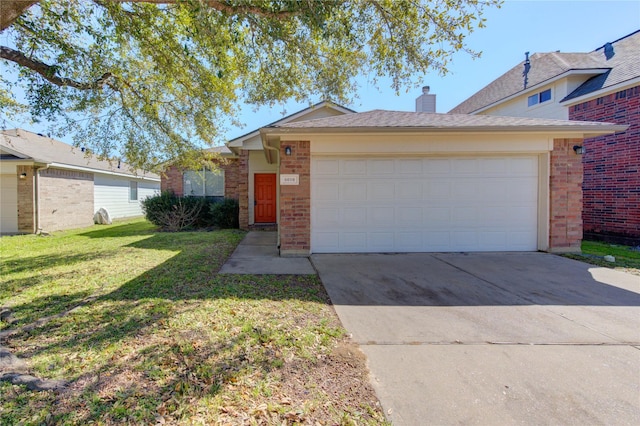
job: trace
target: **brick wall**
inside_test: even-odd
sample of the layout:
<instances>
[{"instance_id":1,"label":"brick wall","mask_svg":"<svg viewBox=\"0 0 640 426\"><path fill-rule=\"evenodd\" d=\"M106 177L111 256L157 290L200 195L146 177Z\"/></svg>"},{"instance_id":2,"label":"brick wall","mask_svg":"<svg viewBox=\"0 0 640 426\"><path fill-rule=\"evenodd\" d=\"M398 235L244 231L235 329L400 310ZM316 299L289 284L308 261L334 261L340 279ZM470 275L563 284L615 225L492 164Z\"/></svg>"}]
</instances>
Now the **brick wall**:
<instances>
[{"instance_id":1,"label":"brick wall","mask_svg":"<svg viewBox=\"0 0 640 426\"><path fill-rule=\"evenodd\" d=\"M225 186L225 197L228 198L239 199L239 193L238 189L239 181L239 159L228 159L220 166L224 172Z\"/></svg>"},{"instance_id":2,"label":"brick wall","mask_svg":"<svg viewBox=\"0 0 640 426\"><path fill-rule=\"evenodd\" d=\"M550 197L549 252L580 252L583 233L582 226L582 177L583 173L582 156L576 154L573 149L573 145L583 145L582 139L555 139L553 150L550 155Z\"/></svg>"},{"instance_id":3,"label":"brick wall","mask_svg":"<svg viewBox=\"0 0 640 426\"><path fill-rule=\"evenodd\" d=\"M57 169L42 169L38 178L39 205L39 226L44 231L52 231L90 226L93 224L94 204L94 177L92 173L88 173Z\"/></svg>"},{"instance_id":4,"label":"brick wall","mask_svg":"<svg viewBox=\"0 0 640 426\"><path fill-rule=\"evenodd\" d=\"M310 142L306 141L298 142L281 142L280 151L280 174L299 174L299 185L280 185L280 218L279 222L280 240L280 256L308 256L310 252L310 226L311 222L310 189ZM284 150L286 146L290 146L292 151L290 156L285 155Z\"/></svg>"},{"instance_id":5,"label":"brick wall","mask_svg":"<svg viewBox=\"0 0 640 426\"><path fill-rule=\"evenodd\" d=\"M168 191L173 193L176 195L181 196L184 194L184 190L183 173L182 169L176 166L170 166L161 176L161 191L164 192Z\"/></svg>"},{"instance_id":6,"label":"brick wall","mask_svg":"<svg viewBox=\"0 0 640 426\"><path fill-rule=\"evenodd\" d=\"M583 215L585 236L589 238L602 239L636 245L640 245L640 85L632 88L569 107L569 119L574 120L599 121L630 125L629 129L622 133L587 139L584 141L586 152L583 156L584 172L584 206Z\"/></svg>"},{"instance_id":7,"label":"brick wall","mask_svg":"<svg viewBox=\"0 0 640 426\"><path fill-rule=\"evenodd\" d=\"M35 202L35 168L32 166L17 166L18 185L17 186L17 202L18 224L18 231L26 233L36 233ZM19 177L23 173L27 175L23 178Z\"/></svg>"},{"instance_id":8,"label":"brick wall","mask_svg":"<svg viewBox=\"0 0 640 426\"><path fill-rule=\"evenodd\" d=\"M248 181L249 177L249 150L242 150L237 162L237 174L238 184L237 186L239 206L239 225L240 229L247 230L249 229L249 222L248 207L249 199L248 195L249 183Z\"/></svg>"}]
</instances>

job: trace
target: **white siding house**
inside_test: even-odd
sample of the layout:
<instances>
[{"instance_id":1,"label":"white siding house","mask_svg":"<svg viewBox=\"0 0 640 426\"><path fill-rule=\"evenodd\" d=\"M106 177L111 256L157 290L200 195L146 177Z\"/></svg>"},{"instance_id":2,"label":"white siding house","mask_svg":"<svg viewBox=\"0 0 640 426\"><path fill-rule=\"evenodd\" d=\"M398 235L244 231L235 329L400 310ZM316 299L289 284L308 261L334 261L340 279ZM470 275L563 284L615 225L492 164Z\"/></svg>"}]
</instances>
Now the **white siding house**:
<instances>
[{"instance_id":1,"label":"white siding house","mask_svg":"<svg viewBox=\"0 0 640 426\"><path fill-rule=\"evenodd\" d=\"M150 196L156 195L160 192L158 182L147 181L131 177L113 176L96 174L94 178L94 211L105 208L112 219L139 216L143 215L141 207L141 201Z\"/></svg>"},{"instance_id":2,"label":"white siding house","mask_svg":"<svg viewBox=\"0 0 640 426\"><path fill-rule=\"evenodd\" d=\"M160 176L140 170L133 170L124 163L103 161L89 154L84 150L44 136L18 129L0 131L0 234L6 234L48 232L92 225L95 212L101 208L106 209L112 219L143 216L140 201L149 196L160 192Z\"/></svg>"}]
</instances>

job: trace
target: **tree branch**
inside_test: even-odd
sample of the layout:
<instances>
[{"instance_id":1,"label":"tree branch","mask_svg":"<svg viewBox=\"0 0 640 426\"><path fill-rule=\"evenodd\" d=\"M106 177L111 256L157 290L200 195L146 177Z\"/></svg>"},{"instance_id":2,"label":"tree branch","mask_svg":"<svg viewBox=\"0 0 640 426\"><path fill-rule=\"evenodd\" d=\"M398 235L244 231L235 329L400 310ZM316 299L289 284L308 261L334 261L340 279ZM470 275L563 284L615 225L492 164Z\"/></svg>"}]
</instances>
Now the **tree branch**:
<instances>
[{"instance_id":1,"label":"tree branch","mask_svg":"<svg viewBox=\"0 0 640 426\"><path fill-rule=\"evenodd\" d=\"M72 87L79 90L89 90L96 89L107 83L109 79L113 77L112 73L107 72L95 81L83 83L69 78L61 77L57 76L57 67L45 63L28 57L21 52L5 46L0 46L0 58L10 61L34 71L53 84L64 87L65 86Z\"/></svg>"},{"instance_id":2,"label":"tree branch","mask_svg":"<svg viewBox=\"0 0 640 426\"><path fill-rule=\"evenodd\" d=\"M0 0L0 32L12 24L24 11L37 2L39 0Z\"/></svg>"},{"instance_id":3,"label":"tree branch","mask_svg":"<svg viewBox=\"0 0 640 426\"><path fill-rule=\"evenodd\" d=\"M271 10L265 7L262 7L250 4L245 4L231 5L228 1L214 0L202 0L203 4L211 8L227 14L237 14L241 13L252 14L270 18L286 18L299 15L302 12L299 10ZM123 3L141 3L162 4L181 3L181 0L107 0L109 1Z\"/></svg>"}]
</instances>

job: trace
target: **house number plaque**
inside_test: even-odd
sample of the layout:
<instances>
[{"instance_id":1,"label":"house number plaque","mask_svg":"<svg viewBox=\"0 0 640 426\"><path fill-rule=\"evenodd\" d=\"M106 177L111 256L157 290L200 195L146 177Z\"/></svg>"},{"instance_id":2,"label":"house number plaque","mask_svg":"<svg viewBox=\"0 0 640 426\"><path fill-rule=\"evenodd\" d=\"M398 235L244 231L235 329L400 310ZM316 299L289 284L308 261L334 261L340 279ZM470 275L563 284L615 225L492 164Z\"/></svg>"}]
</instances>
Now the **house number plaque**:
<instances>
[{"instance_id":1,"label":"house number plaque","mask_svg":"<svg viewBox=\"0 0 640 426\"><path fill-rule=\"evenodd\" d=\"M280 177L280 184L283 185L299 185L299 175L297 174L281 174Z\"/></svg>"}]
</instances>

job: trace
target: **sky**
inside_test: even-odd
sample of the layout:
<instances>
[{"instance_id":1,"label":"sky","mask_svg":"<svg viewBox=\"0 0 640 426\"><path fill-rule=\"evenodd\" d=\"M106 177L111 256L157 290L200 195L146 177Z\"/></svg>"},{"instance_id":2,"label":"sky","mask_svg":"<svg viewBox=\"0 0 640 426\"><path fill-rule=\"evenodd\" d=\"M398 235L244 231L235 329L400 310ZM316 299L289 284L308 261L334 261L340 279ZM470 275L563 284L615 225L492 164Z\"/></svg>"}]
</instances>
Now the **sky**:
<instances>
[{"instance_id":1,"label":"sky","mask_svg":"<svg viewBox=\"0 0 640 426\"><path fill-rule=\"evenodd\" d=\"M449 67L450 71L445 77L434 73L416 77L420 84L430 87L430 93L437 95L436 106L438 112L447 112L523 60L525 52L588 52L640 29L640 0L612 1L581 0L577 1L564 0L538 1L507 0L500 9L492 8L484 13L486 27L475 31L467 37L468 46L474 50L482 52L481 58L473 60L466 53L460 52L455 55ZM396 94L388 81L380 80L377 88L367 83L366 78L359 78L360 88L354 103L344 106L360 112L376 109L411 111L415 109L415 98L421 94L420 87ZM243 107L239 119L246 127L229 129L225 134L227 141L310 106L290 102L282 105L257 109L252 106ZM36 132L46 132L43 124L39 127L15 121L6 123L11 127L19 127Z\"/></svg>"},{"instance_id":2,"label":"sky","mask_svg":"<svg viewBox=\"0 0 640 426\"><path fill-rule=\"evenodd\" d=\"M473 60L465 53L457 53L449 67L451 72L442 78L436 72L423 76L421 85L430 86L430 94L436 94L436 111L445 113L524 60L525 53L560 51L565 52L588 52L640 29L640 0L614 1L575 1L561 0L547 1L543 0L533 1L507 0L500 9L490 9L484 13L486 27L475 31L466 38L470 49L482 52L481 58ZM403 91L398 96L388 83L385 88L383 80L378 84L379 88L374 87L361 78L358 98L352 105L343 105L358 112L380 109L404 111L415 111L415 99L422 93L420 88ZM256 111L250 107L243 108L240 120L247 125L242 129L232 129L227 133L229 140L282 118L284 114L293 114L309 105L292 103L272 108L262 108Z\"/></svg>"}]
</instances>

